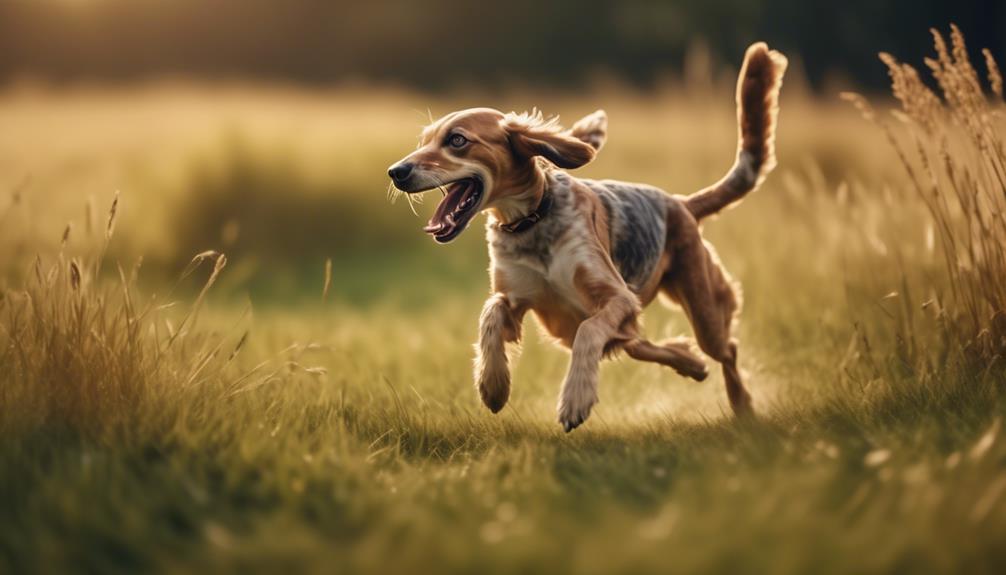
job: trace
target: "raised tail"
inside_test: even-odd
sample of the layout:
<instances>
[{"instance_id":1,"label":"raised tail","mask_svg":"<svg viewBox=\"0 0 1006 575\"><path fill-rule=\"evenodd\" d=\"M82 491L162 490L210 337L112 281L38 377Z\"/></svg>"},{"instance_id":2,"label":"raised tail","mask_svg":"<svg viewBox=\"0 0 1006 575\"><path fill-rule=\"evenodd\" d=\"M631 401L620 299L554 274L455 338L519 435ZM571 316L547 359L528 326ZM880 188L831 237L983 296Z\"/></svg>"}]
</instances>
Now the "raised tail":
<instances>
[{"instance_id":1,"label":"raised tail","mask_svg":"<svg viewBox=\"0 0 1006 575\"><path fill-rule=\"evenodd\" d=\"M697 221L712 215L740 200L758 187L776 164L774 145L778 108L778 96L788 61L781 53L769 49L765 43L760 42L748 47L739 76L736 95L738 112L739 138L737 158L730 172L722 179L713 185L687 197L684 202Z\"/></svg>"}]
</instances>

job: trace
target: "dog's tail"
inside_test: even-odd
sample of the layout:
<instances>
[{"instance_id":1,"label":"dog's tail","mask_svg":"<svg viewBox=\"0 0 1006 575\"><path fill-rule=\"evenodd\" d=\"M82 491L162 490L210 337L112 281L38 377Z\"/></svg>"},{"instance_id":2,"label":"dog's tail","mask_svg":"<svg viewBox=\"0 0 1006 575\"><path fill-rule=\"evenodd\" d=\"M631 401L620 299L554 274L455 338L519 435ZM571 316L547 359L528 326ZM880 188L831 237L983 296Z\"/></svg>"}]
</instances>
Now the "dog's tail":
<instances>
[{"instance_id":1,"label":"dog's tail","mask_svg":"<svg viewBox=\"0 0 1006 575\"><path fill-rule=\"evenodd\" d=\"M778 108L778 96L787 63L785 56L760 42L748 47L739 76L736 94L739 128L739 146L736 161L729 173L721 180L709 187L689 196L685 200L686 206L697 220L713 215L739 200L758 187L776 164L774 145Z\"/></svg>"}]
</instances>

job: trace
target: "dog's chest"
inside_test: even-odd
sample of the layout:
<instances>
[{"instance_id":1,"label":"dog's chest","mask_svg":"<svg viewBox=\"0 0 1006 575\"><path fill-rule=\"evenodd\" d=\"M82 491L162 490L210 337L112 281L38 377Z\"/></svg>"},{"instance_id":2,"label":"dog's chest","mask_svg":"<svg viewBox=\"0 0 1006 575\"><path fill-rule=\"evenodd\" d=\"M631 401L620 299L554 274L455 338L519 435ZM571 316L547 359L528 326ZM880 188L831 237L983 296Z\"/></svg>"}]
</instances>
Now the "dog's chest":
<instances>
[{"instance_id":1,"label":"dog's chest","mask_svg":"<svg viewBox=\"0 0 1006 575\"><path fill-rule=\"evenodd\" d=\"M591 313L589 304L576 288L575 281L577 254L571 245L554 247L545 258L531 257L507 257L493 258L493 274L498 287L502 289L512 306L530 308L546 331L567 347L572 346L578 327Z\"/></svg>"},{"instance_id":2,"label":"dog's chest","mask_svg":"<svg viewBox=\"0 0 1006 575\"><path fill-rule=\"evenodd\" d=\"M526 304L539 313L567 315L579 320L588 315L587 305L575 283L577 268L589 262L589 252L586 248L587 242L578 233L578 225L574 224L560 233L551 233L548 229L536 230L539 235L520 238L518 242L506 237L490 240L493 280L513 304Z\"/></svg>"}]
</instances>

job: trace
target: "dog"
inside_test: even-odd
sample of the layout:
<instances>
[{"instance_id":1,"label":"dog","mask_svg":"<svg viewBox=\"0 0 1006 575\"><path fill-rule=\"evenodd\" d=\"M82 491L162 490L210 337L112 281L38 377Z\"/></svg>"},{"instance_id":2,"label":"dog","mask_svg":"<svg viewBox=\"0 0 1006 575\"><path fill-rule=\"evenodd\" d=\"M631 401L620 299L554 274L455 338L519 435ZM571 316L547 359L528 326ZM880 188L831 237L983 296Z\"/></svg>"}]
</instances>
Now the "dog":
<instances>
[{"instance_id":1,"label":"dog","mask_svg":"<svg viewBox=\"0 0 1006 575\"><path fill-rule=\"evenodd\" d=\"M721 365L730 404L736 416L753 416L752 400L738 369L738 344L730 332L740 304L738 288L724 269L711 245L701 237L700 223L756 190L776 164L774 146L779 91L788 60L780 53L758 42L747 49L736 89L740 141L735 163L724 179L690 196L670 195L655 187L609 180L578 179L565 172L588 164L606 143L608 118L602 109L583 118L567 130L538 112L515 114L482 107L450 113L423 129L419 148L388 169L394 188L409 194L441 189L445 194L424 230L438 243L449 243L462 233L477 213L488 212L491 293L480 315L473 377L482 402L496 414L509 400L511 383L506 345L520 342L523 316L531 310L545 330L572 353L557 405L558 420L567 433L585 422L598 399L598 365L605 356L621 350L633 359L665 365L698 382L707 378L708 368L687 340L654 344L643 337L638 322L642 309L662 293L685 311L701 351Z\"/></svg>"}]
</instances>

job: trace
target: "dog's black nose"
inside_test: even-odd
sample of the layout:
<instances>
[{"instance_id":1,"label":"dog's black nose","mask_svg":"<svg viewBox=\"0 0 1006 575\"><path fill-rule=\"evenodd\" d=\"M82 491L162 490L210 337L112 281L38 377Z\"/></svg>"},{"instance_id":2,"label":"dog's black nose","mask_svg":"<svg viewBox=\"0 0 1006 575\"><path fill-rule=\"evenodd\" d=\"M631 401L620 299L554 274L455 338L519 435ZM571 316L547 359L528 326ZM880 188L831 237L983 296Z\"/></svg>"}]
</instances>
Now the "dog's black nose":
<instances>
[{"instance_id":1,"label":"dog's black nose","mask_svg":"<svg viewBox=\"0 0 1006 575\"><path fill-rule=\"evenodd\" d=\"M397 183L403 182L405 180L411 175L414 165L411 163L405 162L394 165L389 169L388 173L392 180Z\"/></svg>"}]
</instances>

